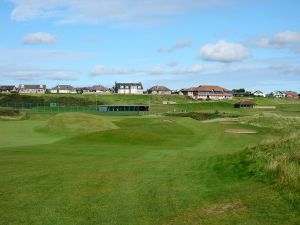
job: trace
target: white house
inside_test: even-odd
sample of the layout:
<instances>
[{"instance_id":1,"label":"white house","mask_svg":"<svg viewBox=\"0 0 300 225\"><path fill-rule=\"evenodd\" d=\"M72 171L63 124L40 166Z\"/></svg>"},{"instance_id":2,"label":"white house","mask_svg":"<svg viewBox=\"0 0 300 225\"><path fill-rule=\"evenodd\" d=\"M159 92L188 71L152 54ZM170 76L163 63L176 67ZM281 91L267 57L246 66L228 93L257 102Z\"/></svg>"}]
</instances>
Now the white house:
<instances>
[{"instance_id":1,"label":"white house","mask_svg":"<svg viewBox=\"0 0 300 225\"><path fill-rule=\"evenodd\" d=\"M117 83L116 81L114 88L115 93L122 94L143 94L143 86L141 82L135 83Z\"/></svg>"},{"instance_id":2,"label":"white house","mask_svg":"<svg viewBox=\"0 0 300 225\"><path fill-rule=\"evenodd\" d=\"M251 92L251 94L252 96L257 97L266 97L266 94L259 90L255 90L257 91Z\"/></svg>"},{"instance_id":3,"label":"white house","mask_svg":"<svg viewBox=\"0 0 300 225\"><path fill-rule=\"evenodd\" d=\"M19 87L19 93L28 94L45 94L46 90L46 85L30 85L20 84Z\"/></svg>"},{"instance_id":4,"label":"white house","mask_svg":"<svg viewBox=\"0 0 300 225\"><path fill-rule=\"evenodd\" d=\"M198 87L194 87L186 89L181 90L181 93L184 95L192 97L193 99L200 100L228 100L233 98L233 96L232 91L229 90L218 86L208 85L202 85Z\"/></svg>"},{"instance_id":5,"label":"white house","mask_svg":"<svg viewBox=\"0 0 300 225\"><path fill-rule=\"evenodd\" d=\"M282 91L274 91L270 93L269 96L269 97L276 98L282 98L286 97L286 94Z\"/></svg>"},{"instance_id":6,"label":"white house","mask_svg":"<svg viewBox=\"0 0 300 225\"><path fill-rule=\"evenodd\" d=\"M55 93L64 94L76 94L77 92L75 88L70 85L58 85L54 87L55 88L50 89L50 93L54 93L53 94Z\"/></svg>"}]
</instances>

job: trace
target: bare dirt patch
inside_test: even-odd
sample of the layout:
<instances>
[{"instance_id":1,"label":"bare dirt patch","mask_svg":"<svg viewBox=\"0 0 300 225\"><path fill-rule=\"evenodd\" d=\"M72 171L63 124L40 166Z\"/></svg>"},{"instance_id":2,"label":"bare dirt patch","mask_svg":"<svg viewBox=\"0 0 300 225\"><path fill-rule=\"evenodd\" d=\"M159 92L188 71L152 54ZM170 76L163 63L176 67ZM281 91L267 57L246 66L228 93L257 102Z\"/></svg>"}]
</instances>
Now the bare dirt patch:
<instances>
[{"instance_id":1,"label":"bare dirt patch","mask_svg":"<svg viewBox=\"0 0 300 225\"><path fill-rule=\"evenodd\" d=\"M173 123L175 122L171 120L162 120L162 123L168 124Z\"/></svg>"},{"instance_id":2,"label":"bare dirt patch","mask_svg":"<svg viewBox=\"0 0 300 225\"><path fill-rule=\"evenodd\" d=\"M247 129L226 129L225 132L228 133L243 134L254 134L259 132L257 130Z\"/></svg>"},{"instance_id":3,"label":"bare dirt patch","mask_svg":"<svg viewBox=\"0 0 300 225\"><path fill-rule=\"evenodd\" d=\"M189 224L187 225L194 224L202 224L202 222L206 219L217 216L221 214L239 213L237 212L242 211L243 211L247 209L247 208L242 202L238 201L236 202L231 202L215 204L205 207L198 208L194 209L190 209L184 212L180 215L177 217L172 219L168 222L163 224L168 225L180 225Z\"/></svg>"}]
</instances>

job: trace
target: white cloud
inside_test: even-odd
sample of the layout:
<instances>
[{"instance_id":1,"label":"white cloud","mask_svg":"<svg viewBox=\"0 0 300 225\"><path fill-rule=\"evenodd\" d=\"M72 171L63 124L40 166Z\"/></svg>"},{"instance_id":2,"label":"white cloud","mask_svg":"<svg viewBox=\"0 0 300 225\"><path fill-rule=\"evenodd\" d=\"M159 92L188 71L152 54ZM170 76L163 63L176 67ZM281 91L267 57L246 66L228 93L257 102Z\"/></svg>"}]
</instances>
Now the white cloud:
<instances>
[{"instance_id":1,"label":"white cloud","mask_svg":"<svg viewBox=\"0 0 300 225\"><path fill-rule=\"evenodd\" d=\"M55 36L51 34L43 32L38 32L36 33L31 33L27 35L24 37L23 42L25 44L31 45L38 44L54 44L57 40Z\"/></svg>"},{"instance_id":2,"label":"white cloud","mask_svg":"<svg viewBox=\"0 0 300 225\"><path fill-rule=\"evenodd\" d=\"M232 3L232 0L184 0L186 1L178 0L150 0L108 0L89 0L88 2L83 0L9 0L14 4L14 8L11 14L11 19L18 21L24 21L32 19L48 18L52 18L56 19L58 23L85 23L116 22L145 23L154 23L162 18L174 15L178 15L199 9L224 6Z\"/></svg>"},{"instance_id":3,"label":"white cloud","mask_svg":"<svg viewBox=\"0 0 300 225\"><path fill-rule=\"evenodd\" d=\"M6 58L11 57L15 59L20 58L24 61L30 59L28 58L34 59L39 58L37 59L43 58L53 60L64 60L68 61L71 60L75 60L92 59L104 54L92 52L88 52L72 51L57 49L58 50L32 49L6 49L0 48L0 60L2 58L1 57Z\"/></svg>"},{"instance_id":4,"label":"white cloud","mask_svg":"<svg viewBox=\"0 0 300 225\"><path fill-rule=\"evenodd\" d=\"M91 76L108 75L166 75L183 74L181 75L188 74L198 74L203 72L204 70L204 66L199 64L198 64L187 67L186 67L174 69L168 69L164 67L160 66L155 66L150 69L141 70L139 69L133 69L117 67L110 67L112 68L101 66L103 65L96 65L96 66L90 73Z\"/></svg>"},{"instance_id":5,"label":"white cloud","mask_svg":"<svg viewBox=\"0 0 300 225\"><path fill-rule=\"evenodd\" d=\"M156 66L152 68L148 73L152 74L153 75L161 75L166 73L166 72L163 68L159 66Z\"/></svg>"},{"instance_id":6,"label":"white cloud","mask_svg":"<svg viewBox=\"0 0 300 225\"><path fill-rule=\"evenodd\" d=\"M40 74L38 72L34 71L16 71L12 73L9 73L8 76L10 76L17 80L24 81L35 80L39 80L40 78Z\"/></svg>"},{"instance_id":7,"label":"white cloud","mask_svg":"<svg viewBox=\"0 0 300 225\"><path fill-rule=\"evenodd\" d=\"M94 69L90 72L90 75L94 76L103 75L123 75L136 74L137 72L136 70L128 69L129 68L115 67L110 67L112 68L105 67L102 65L96 65Z\"/></svg>"},{"instance_id":8,"label":"white cloud","mask_svg":"<svg viewBox=\"0 0 300 225\"><path fill-rule=\"evenodd\" d=\"M223 41L220 41L215 44L208 44L202 47L200 51L200 57L205 60L212 61L222 62L227 63L239 61L241 61L249 57L250 53L248 49L242 45L238 43L232 43L226 42L222 40Z\"/></svg>"},{"instance_id":9,"label":"white cloud","mask_svg":"<svg viewBox=\"0 0 300 225\"><path fill-rule=\"evenodd\" d=\"M176 50L189 47L192 46L193 43L192 40L188 40L189 39L185 40L178 40L172 47L168 48L161 48L157 49L157 52L160 53L170 53L175 51Z\"/></svg>"},{"instance_id":10,"label":"white cloud","mask_svg":"<svg viewBox=\"0 0 300 225\"><path fill-rule=\"evenodd\" d=\"M178 69L176 72L180 74L198 74L203 72L204 70L204 66L199 64L195 64L197 65L193 65L193 66L181 69Z\"/></svg>"},{"instance_id":11,"label":"white cloud","mask_svg":"<svg viewBox=\"0 0 300 225\"><path fill-rule=\"evenodd\" d=\"M165 64L170 67L175 67L179 65L179 62L176 60L172 61L169 62Z\"/></svg>"},{"instance_id":12,"label":"white cloud","mask_svg":"<svg viewBox=\"0 0 300 225\"><path fill-rule=\"evenodd\" d=\"M65 71L59 71L55 72L53 76L49 76L49 79L53 80L62 81L72 81L76 80L74 76L75 75L72 75L69 73Z\"/></svg>"},{"instance_id":13,"label":"white cloud","mask_svg":"<svg viewBox=\"0 0 300 225\"><path fill-rule=\"evenodd\" d=\"M280 32L276 33L271 36L269 36L265 35L257 38L254 38L248 41L248 44L253 47L264 48L270 48L285 49L283 48L289 49L296 53L299 53L300 45L300 32L286 31L284 32Z\"/></svg>"},{"instance_id":14,"label":"white cloud","mask_svg":"<svg viewBox=\"0 0 300 225\"><path fill-rule=\"evenodd\" d=\"M271 67L269 68L275 71L280 72L284 74L287 74L300 75L300 66L291 65L287 64L279 64L275 65L269 66Z\"/></svg>"}]
</instances>

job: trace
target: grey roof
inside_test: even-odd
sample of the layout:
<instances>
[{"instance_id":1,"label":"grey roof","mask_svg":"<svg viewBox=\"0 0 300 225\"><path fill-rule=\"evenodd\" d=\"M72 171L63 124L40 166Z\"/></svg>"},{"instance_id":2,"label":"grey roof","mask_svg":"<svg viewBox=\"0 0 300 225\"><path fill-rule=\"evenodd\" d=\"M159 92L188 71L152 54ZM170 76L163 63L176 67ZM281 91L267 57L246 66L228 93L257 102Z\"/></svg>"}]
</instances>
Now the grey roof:
<instances>
[{"instance_id":1,"label":"grey roof","mask_svg":"<svg viewBox=\"0 0 300 225\"><path fill-rule=\"evenodd\" d=\"M2 90L6 91L10 91L16 88L14 85L2 85L1 87L0 85L0 90L1 90L4 91Z\"/></svg>"},{"instance_id":2,"label":"grey roof","mask_svg":"<svg viewBox=\"0 0 300 225\"><path fill-rule=\"evenodd\" d=\"M150 91L171 91L171 90L164 86L153 86L153 87L148 90Z\"/></svg>"},{"instance_id":3,"label":"grey roof","mask_svg":"<svg viewBox=\"0 0 300 225\"><path fill-rule=\"evenodd\" d=\"M94 90L95 91L106 91L110 90L106 87L101 85L95 85L91 87L86 88L89 90L92 91Z\"/></svg>"},{"instance_id":4,"label":"grey roof","mask_svg":"<svg viewBox=\"0 0 300 225\"><path fill-rule=\"evenodd\" d=\"M50 90L75 90L75 88L73 86L69 85L58 85L56 86Z\"/></svg>"},{"instance_id":5,"label":"grey roof","mask_svg":"<svg viewBox=\"0 0 300 225\"><path fill-rule=\"evenodd\" d=\"M141 86L141 89L143 89L143 86L141 82L133 83L117 83L116 81L115 85L115 89L126 89L125 87L127 86L129 87L128 90L129 89L133 86ZM121 88L121 86L125 86L124 87L124 88Z\"/></svg>"},{"instance_id":6,"label":"grey roof","mask_svg":"<svg viewBox=\"0 0 300 225\"><path fill-rule=\"evenodd\" d=\"M32 85L20 84L19 87L19 89L46 89L46 85L41 85L43 84L39 85Z\"/></svg>"}]
</instances>

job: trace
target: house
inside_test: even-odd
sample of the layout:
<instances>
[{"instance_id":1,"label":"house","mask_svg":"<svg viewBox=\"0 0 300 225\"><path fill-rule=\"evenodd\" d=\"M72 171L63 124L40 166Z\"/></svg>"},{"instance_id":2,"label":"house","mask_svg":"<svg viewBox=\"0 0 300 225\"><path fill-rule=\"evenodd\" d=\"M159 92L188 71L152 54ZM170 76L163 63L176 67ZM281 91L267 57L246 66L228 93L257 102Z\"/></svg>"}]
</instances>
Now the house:
<instances>
[{"instance_id":1,"label":"house","mask_svg":"<svg viewBox=\"0 0 300 225\"><path fill-rule=\"evenodd\" d=\"M85 94L101 94L110 93L110 90L107 88L101 85L94 85L94 86L83 88L82 89L82 93Z\"/></svg>"},{"instance_id":2,"label":"house","mask_svg":"<svg viewBox=\"0 0 300 225\"><path fill-rule=\"evenodd\" d=\"M243 102L239 102L234 105L235 108L254 108L254 107L256 104L250 101L241 101Z\"/></svg>"},{"instance_id":3,"label":"house","mask_svg":"<svg viewBox=\"0 0 300 225\"><path fill-rule=\"evenodd\" d=\"M50 93L54 93L53 94L55 93L64 94L76 94L77 92L75 88L70 85L58 85L54 87L55 88L50 89Z\"/></svg>"},{"instance_id":4,"label":"house","mask_svg":"<svg viewBox=\"0 0 300 225\"><path fill-rule=\"evenodd\" d=\"M261 91L257 90L253 92L251 92L251 94L252 96L257 97L266 97L266 94Z\"/></svg>"},{"instance_id":5,"label":"house","mask_svg":"<svg viewBox=\"0 0 300 225\"><path fill-rule=\"evenodd\" d=\"M4 86L0 86L0 93L15 93L17 92L17 88L13 85L2 85Z\"/></svg>"},{"instance_id":6,"label":"house","mask_svg":"<svg viewBox=\"0 0 300 225\"><path fill-rule=\"evenodd\" d=\"M152 88L148 89L148 94L154 94L165 95L169 95L171 94L171 90L164 86L153 86Z\"/></svg>"},{"instance_id":7,"label":"house","mask_svg":"<svg viewBox=\"0 0 300 225\"><path fill-rule=\"evenodd\" d=\"M135 83L117 83L116 81L114 88L113 88L115 93L122 94L143 94L143 86L141 82Z\"/></svg>"},{"instance_id":8,"label":"house","mask_svg":"<svg viewBox=\"0 0 300 225\"><path fill-rule=\"evenodd\" d=\"M19 87L19 93L24 94L45 94L46 90L46 85L30 85L20 84Z\"/></svg>"},{"instance_id":9,"label":"house","mask_svg":"<svg viewBox=\"0 0 300 225\"><path fill-rule=\"evenodd\" d=\"M292 91L288 91L285 93L287 98L295 99L299 99L299 97L297 93Z\"/></svg>"},{"instance_id":10,"label":"house","mask_svg":"<svg viewBox=\"0 0 300 225\"><path fill-rule=\"evenodd\" d=\"M281 91L274 91L270 93L269 96L269 97L274 98L282 98L286 97L285 93Z\"/></svg>"},{"instance_id":11,"label":"house","mask_svg":"<svg viewBox=\"0 0 300 225\"><path fill-rule=\"evenodd\" d=\"M225 100L232 99L233 97L233 95L231 91L227 89L218 86L208 85L202 85L198 87L194 87L186 89L181 90L181 93L184 95L192 97L193 99L200 100Z\"/></svg>"}]
</instances>

